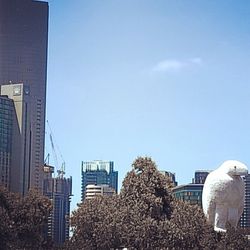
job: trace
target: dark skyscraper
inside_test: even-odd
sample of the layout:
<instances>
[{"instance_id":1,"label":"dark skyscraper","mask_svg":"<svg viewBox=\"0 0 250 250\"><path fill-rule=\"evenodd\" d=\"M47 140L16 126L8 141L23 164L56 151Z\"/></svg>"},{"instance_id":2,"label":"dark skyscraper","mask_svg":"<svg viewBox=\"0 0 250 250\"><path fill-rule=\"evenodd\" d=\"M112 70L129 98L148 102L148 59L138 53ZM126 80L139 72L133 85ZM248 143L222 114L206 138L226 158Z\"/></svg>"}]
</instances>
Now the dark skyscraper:
<instances>
[{"instance_id":1,"label":"dark skyscraper","mask_svg":"<svg viewBox=\"0 0 250 250\"><path fill-rule=\"evenodd\" d=\"M206 179L208 175L211 171L209 170L198 170L196 171L195 172L195 176L193 180L193 183L198 184L204 184Z\"/></svg>"},{"instance_id":2,"label":"dark skyscraper","mask_svg":"<svg viewBox=\"0 0 250 250\"><path fill-rule=\"evenodd\" d=\"M243 228L250 228L250 174L246 175L248 176L243 177L243 179L245 183L245 195L244 210L240 220L240 226Z\"/></svg>"},{"instance_id":3,"label":"dark skyscraper","mask_svg":"<svg viewBox=\"0 0 250 250\"><path fill-rule=\"evenodd\" d=\"M43 177L43 171L42 167L44 159L44 145L45 123L46 88L47 66L47 52L48 30L48 2L28 0L0 0L0 85L10 84L10 82L19 83L24 83L29 86L30 92L30 102L31 106L30 117L31 127L29 137L26 138L30 140L30 156L29 163L30 167L28 188L35 188L42 191Z\"/></svg>"},{"instance_id":4,"label":"dark skyscraper","mask_svg":"<svg viewBox=\"0 0 250 250\"><path fill-rule=\"evenodd\" d=\"M7 96L0 96L0 185L6 187L4 188L10 189L10 171L11 161L12 145L11 145L13 133L14 114L15 110L13 100L8 98Z\"/></svg>"}]
</instances>

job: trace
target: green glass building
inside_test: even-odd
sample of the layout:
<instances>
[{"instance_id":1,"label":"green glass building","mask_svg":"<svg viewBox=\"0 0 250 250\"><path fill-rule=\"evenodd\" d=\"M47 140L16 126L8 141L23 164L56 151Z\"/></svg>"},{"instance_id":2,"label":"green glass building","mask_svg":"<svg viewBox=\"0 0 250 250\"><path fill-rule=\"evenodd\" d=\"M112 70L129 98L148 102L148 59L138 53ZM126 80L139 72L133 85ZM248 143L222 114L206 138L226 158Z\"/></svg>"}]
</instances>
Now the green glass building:
<instances>
[{"instance_id":1,"label":"green glass building","mask_svg":"<svg viewBox=\"0 0 250 250\"><path fill-rule=\"evenodd\" d=\"M10 181L10 175L11 159L12 145L13 127L14 111L14 107L13 100L10 99L6 96L0 96L0 185L5 187L5 188L9 189Z\"/></svg>"},{"instance_id":2,"label":"green glass building","mask_svg":"<svg viewBox=\"0 0 250 250\"><path fill-rule=\"evenodd\" d=\"M114 170L114 162L112 161L103 161L95 160L97 161L87 162L82 162L82 166L81 170L82 174L82 202L85 198L86 188L86 186L90 184L97 185L107 185L115 190L116 194L118 190L118 172Z\"/></svg>"},{"instance_id":3,"label":"green glass building","mask_svg":"<svg viewBox=\"0 0 250 250\"><path fill-rule=\"evenodd\" d=\"M203 184L187 184L185 185L181 185L173 188L173 193L175 197L179 200L186 201L184 202L189 202L190 204L202 206L202 198Z\"/></svg>"}]
</instances>

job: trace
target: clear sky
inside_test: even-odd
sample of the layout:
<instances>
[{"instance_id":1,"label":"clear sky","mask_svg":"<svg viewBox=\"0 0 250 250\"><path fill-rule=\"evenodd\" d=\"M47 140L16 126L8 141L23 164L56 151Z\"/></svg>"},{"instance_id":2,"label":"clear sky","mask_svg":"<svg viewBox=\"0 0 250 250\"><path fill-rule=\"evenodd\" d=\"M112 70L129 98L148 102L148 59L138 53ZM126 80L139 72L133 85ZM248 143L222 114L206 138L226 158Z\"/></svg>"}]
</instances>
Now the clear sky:
<instances>
[{"instance_id":1,"label":"clear sky","mask_svg":"<svg viewBox=\"0 0 250 250\"><path fill-rule=\"evenodd\" d=\"M196 169L214 169L224 161L230 159L240 160L250 167L250 0L224 0L170 0L49 0L50 10L47 103L47 118L53 131L54 139L60 150L66 163L67 176L71 175L73 179L73 208L80 202L81 184L81 161L102 160L111 160L115 162L115 167L119 172L119 188L134 159L138 156L151 156L157 164L159 169L175 172L179 184L190 183ZM45 150L52 154L48 136Z\"/></svg>"}]
</instances>

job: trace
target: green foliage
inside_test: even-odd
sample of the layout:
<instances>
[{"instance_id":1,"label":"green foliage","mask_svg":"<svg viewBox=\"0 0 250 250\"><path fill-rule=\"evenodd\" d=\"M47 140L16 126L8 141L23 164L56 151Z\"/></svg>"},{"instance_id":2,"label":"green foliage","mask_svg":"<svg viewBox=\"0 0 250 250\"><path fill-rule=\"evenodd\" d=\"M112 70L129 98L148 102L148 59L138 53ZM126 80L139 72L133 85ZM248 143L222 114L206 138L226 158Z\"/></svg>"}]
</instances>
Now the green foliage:
<instances>
[{"instance_id":1,"label":"green foliage","mask_svg":"<svg viewBox=\"0 0 250 250\"><path fill-rule=\"evenodd\" d=\"M147 158L140 158L136 159L132 166L133 166L133 170L129 172L125 178L120 195L121 199L124 203L124 205L129 207L139 212L141 216L151 217L157 220L160 220L164 218L170 218L171 213L173 209L171 203L173 199L168 188L170 184L169 179L157 171L157 168L155 164L151 159L146 157Z\"/></svg>"},{"instance_id":2,"label":"green foliage","mask_svg":"<svg viewBox=\"0 0 250 250\"><path fill-rule=\"evenodd\" d=\"M16 194L11 193L1 188L0 191L0 233L1 247L4 249L38 249L47 248L46 243L43 238L43 233L44 227L46 223L51 210L51 204L49 200L45 197L34 191L30 191L24 198Z\"/></svg>"},{"instance_id":3,"label":"green foliage","mask_svg":"<svg viewBox=\"0 0 250 250\"><path fill-rule=\"evenodd\" d=\"M217 248L219 250L225 250L223 249L229 250L233 250L237 249L242 250L249 250L250 248L250 241L245 237L244 230L238 228L236 229L230 226L230 224L228 224L227 227L227 233L223 234L219 234L220 239L218 243Z\"/></svg>"},{"instance_id":4,"label":"green foliage","mask_svg":"<svg viewBox=\"0 0 250 250\"><path fill-rule=\"evenodd\" d=\"M73 212L72 223L73 228L74 226L74 234L71 240L72 246L74 246L74 249L79 249L80 246L82 250L83 249L109 249L112 247L119 247L121 243L120 238L121 240L120 227L118 216L119 217L117 208L119 207L117 197L99 197L92 200L88 200L80 206L78 210Z\"/></svg>"},{"instance_id":5,"label":"green foliage","mask_svg":"<svg viewBox=\"0 0 250 250\"><path fill-rule=\"evenodd\" d=\"M148 157L143 158L139 157L132 165L133 169L128 173L124 180L120 194L113 197L101 197L91 200L87 200L74 211L72 216L73 236L71 240L67 244L66 249L116 249L124 247L131 249L219 249L249 249L248 241L239 231L231 229L225 234L216 233L211 226L207 224L203 212L198 206L194 206L177 200L173 197L170 187L171 185L170 180L159 172L154 162Z\"/></svg>"},{"instance_id":6,"label":"green foliage","mask_svg":"<svg viewBox=\"0 0 250 250\"><path fill-rule=\"evenodd\" d=\"M7 248L7 244L11 239L12 235L11 234L11 229L12 225L11 220L11 213L13 209L13 202L10 201L12 201L16 198L14 195L10 195L5 189L0 189L0 237L1 245L0 249L5 249Z\"/></svg>"}]
</instances>

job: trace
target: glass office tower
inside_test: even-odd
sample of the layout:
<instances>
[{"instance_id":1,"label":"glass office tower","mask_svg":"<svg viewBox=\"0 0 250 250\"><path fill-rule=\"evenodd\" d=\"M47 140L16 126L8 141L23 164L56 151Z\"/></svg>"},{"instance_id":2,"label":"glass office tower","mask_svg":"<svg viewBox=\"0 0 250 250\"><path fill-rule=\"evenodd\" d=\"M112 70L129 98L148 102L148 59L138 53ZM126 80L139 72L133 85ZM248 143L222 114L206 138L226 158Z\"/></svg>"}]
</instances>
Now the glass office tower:
<instances>
[{"instance_id":1,"label":"glass office tower","mask_svg":"<svg viewBox=\"0 0 250 250\"><path fill-rule=\"evenodd\" d=\"M245 183L245 195L244 210L242 215L240 219L240 226L243 228L250 228L250 174L246 175L248 176L243 177L243 179Z\"/></svg>"},{"instance_id":2,"label":"glass office tower","mask_svg":"<svg viewBox=\"0 0 250 250\"><path fill-rule=\"evenodd\" d=\"M4 85L0 86L1 99L5 96L9 98L12 102L13 106L12 119L12 125L9 129L12 136L7 137L7 144L9 144L11 148L10 158L9 177L9 187L8 187L10 191L19 193L23 195L27 194L29 183L31 164L30 160L31 158L31 152L32 152L30 143L31 139L31 135L30 110L30 102L29 87L22 84L11 84L9 85ZM7 112L8 109L5 105L3 112Z\"/></svg>"},{"instance_id":3,"label":"glass office tower","mask_svg":"<svg viewBox=\"0 0 250 250\"><path fill-rule=\"evenodd\" d=\"M10 188L10 171L11 163L12 143L11 145L13 133L14 109L14 105L13 100L10 99L6 96L0 96L0 185L8 189Z\"/></svg>"},{"instance_id":4,"label":"glass office tower","mask_svg":"<svg viewBox=\"0 0 250 250\"><path fill-rule=\"evenodd\" d=\"M86 186L90 184L97 185L107 185L115 190L116 194L118 190L118 172L114 170L114 162L112 161L105 161L95 160L97 161L86 162L82 162L82 170L81 168L82 176L82 202L85 198L86 194Z\"/></svg>"}]
</instances>

